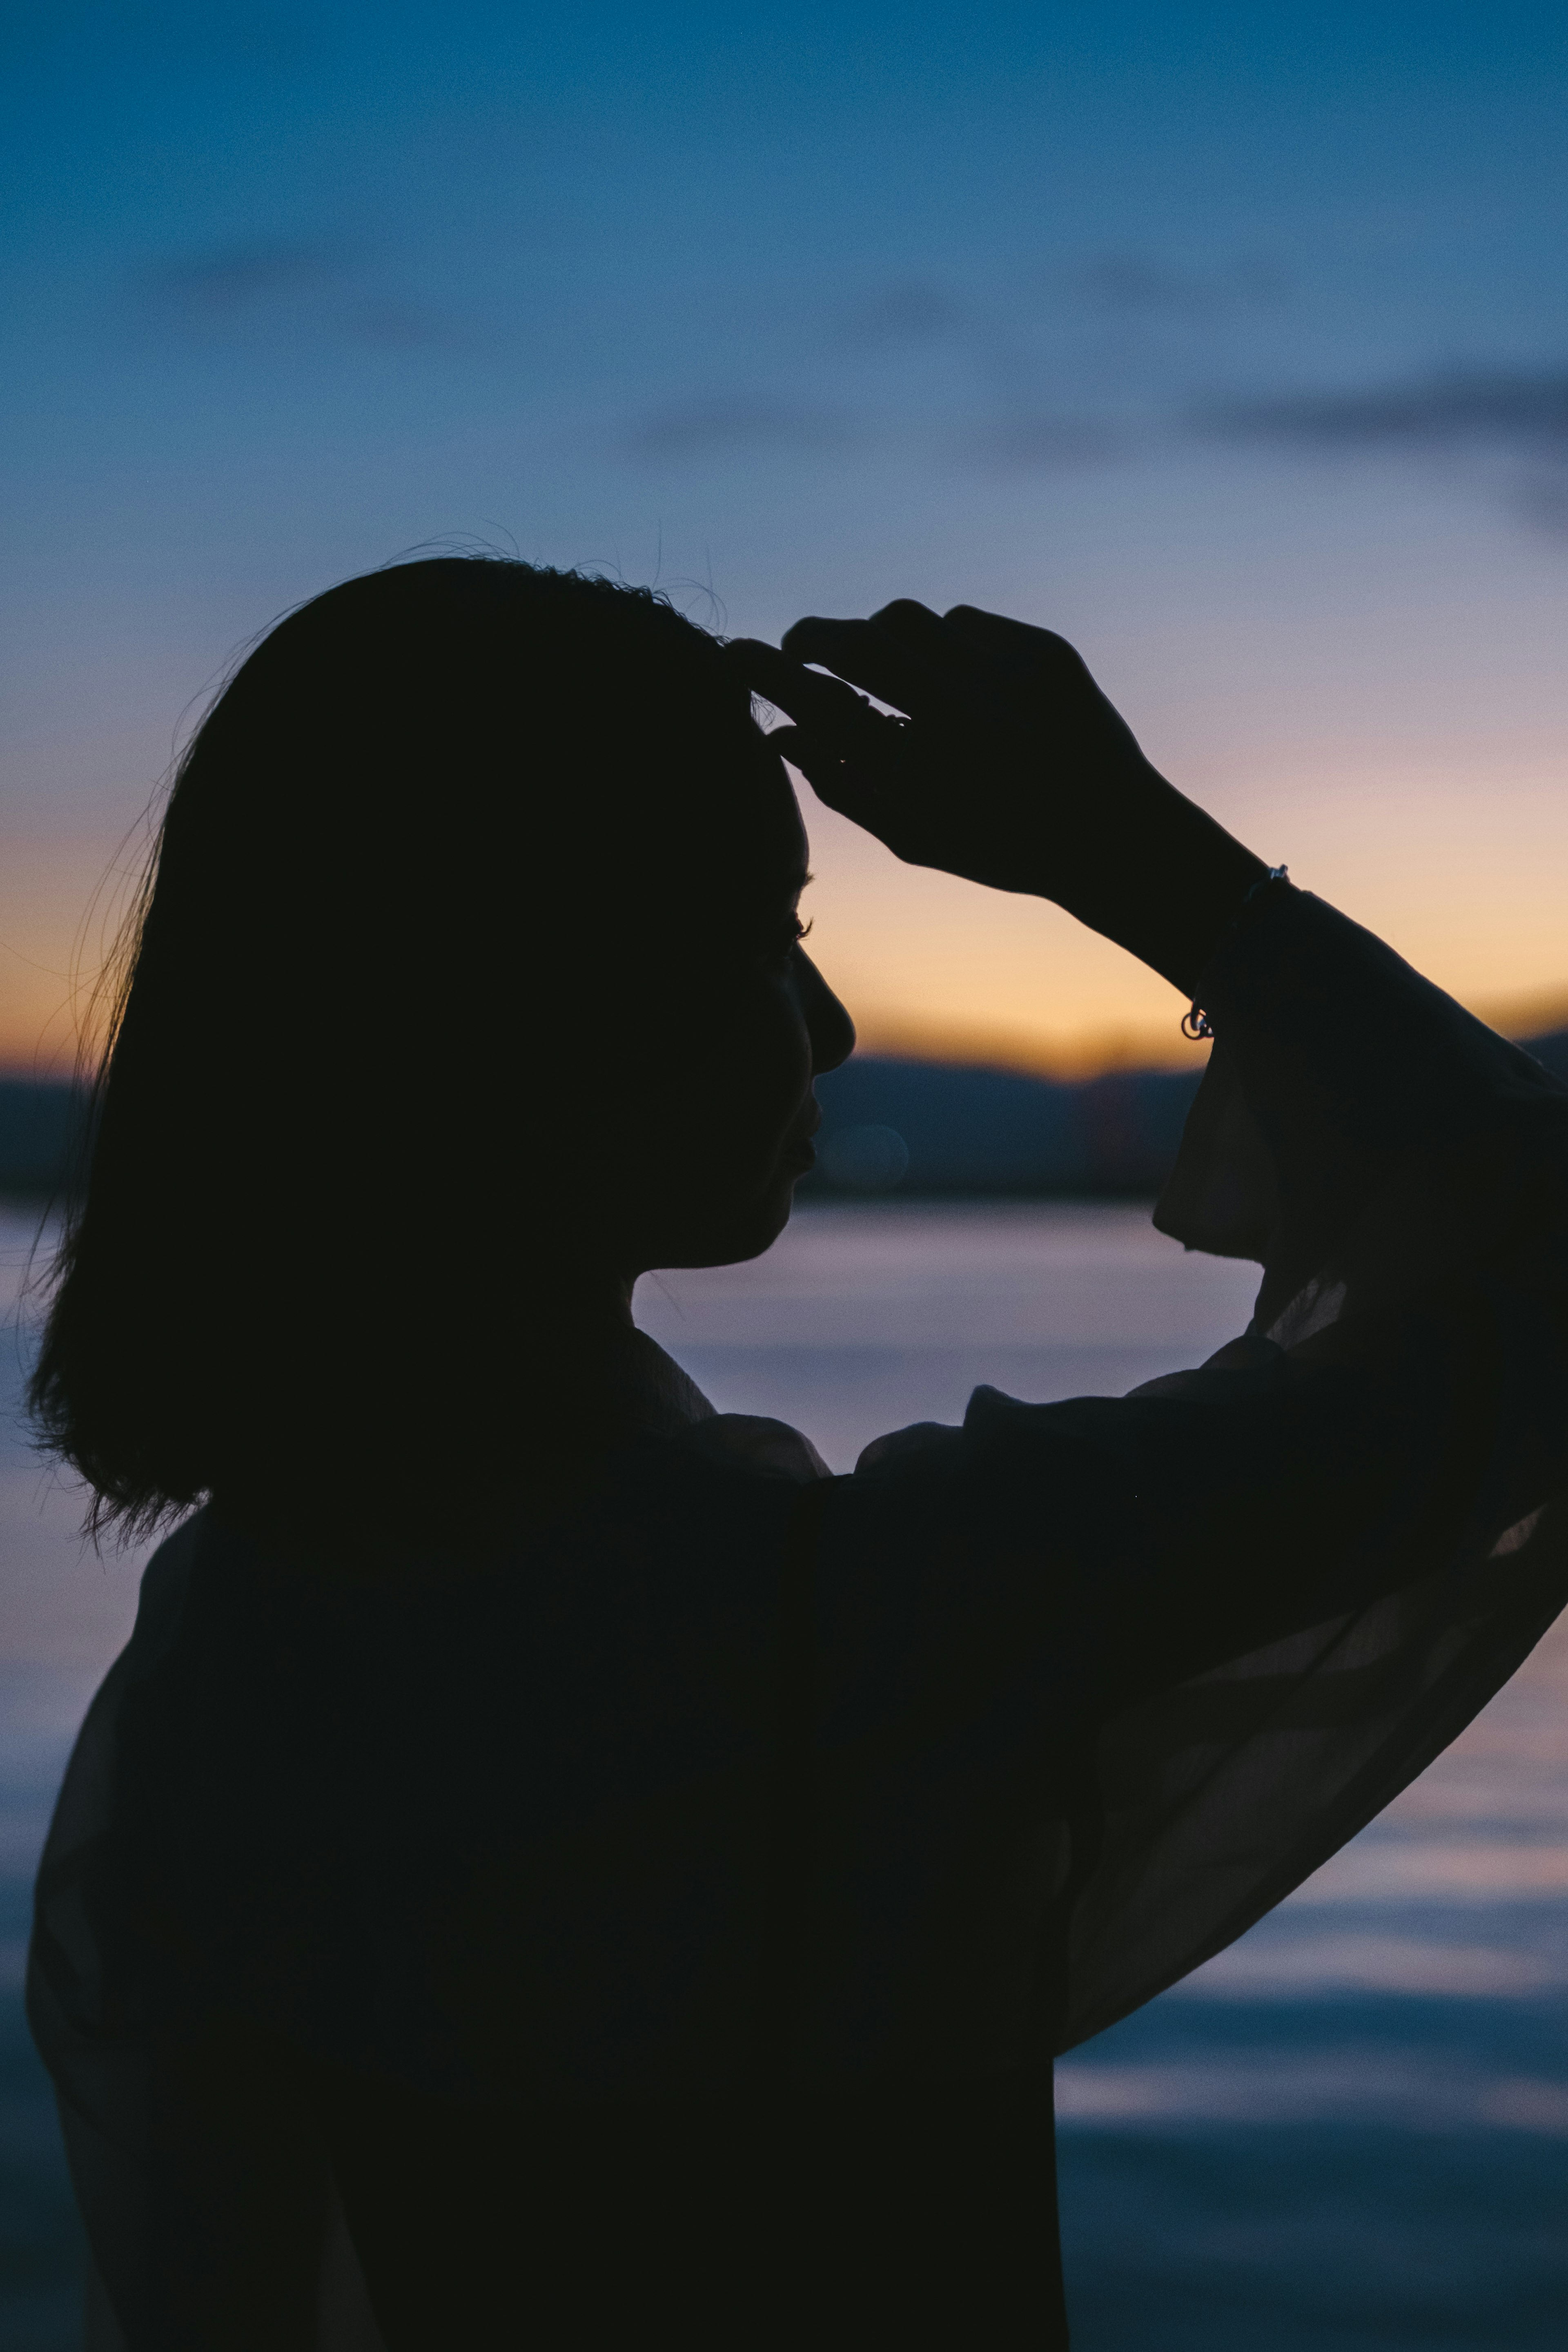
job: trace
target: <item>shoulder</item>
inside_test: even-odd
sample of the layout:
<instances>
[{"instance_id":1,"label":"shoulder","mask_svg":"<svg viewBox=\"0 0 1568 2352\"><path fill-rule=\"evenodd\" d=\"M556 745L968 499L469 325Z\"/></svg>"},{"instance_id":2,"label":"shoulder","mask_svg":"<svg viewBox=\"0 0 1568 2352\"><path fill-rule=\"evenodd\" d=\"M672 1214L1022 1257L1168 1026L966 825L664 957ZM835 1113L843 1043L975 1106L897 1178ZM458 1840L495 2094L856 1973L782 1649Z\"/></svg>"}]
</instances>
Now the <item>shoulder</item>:
<instances>
[{"instance_id":1,"label":"shoulder","mask_svg":"<svg viewBox=\"0 0 1568 2352\"><path fill-rule=\"evenodd\" d=\"M738 1472L796 1484L809 1484L832 1475L810 1439L787 1423L768 1417L737 1414L716 1414L687 1430L679 1442L684 1451L693 1459Z\"/></svg>"}]
</instances>

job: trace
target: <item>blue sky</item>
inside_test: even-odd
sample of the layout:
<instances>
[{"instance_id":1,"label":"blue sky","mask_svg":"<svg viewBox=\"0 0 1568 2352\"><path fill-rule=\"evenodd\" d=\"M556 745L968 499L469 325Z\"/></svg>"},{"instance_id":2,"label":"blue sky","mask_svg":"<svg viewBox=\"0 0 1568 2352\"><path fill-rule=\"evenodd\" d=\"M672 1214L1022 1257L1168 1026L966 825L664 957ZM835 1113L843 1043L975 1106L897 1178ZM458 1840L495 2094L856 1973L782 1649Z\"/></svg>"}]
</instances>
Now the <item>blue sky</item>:
<instances>
[{"instance_id":1,"label":"blue sky","mask_svg":"<svg viewBox=\"0 0 1568 2352\"><path fill-rule=\"evenodd\" d=\"M1252 837L1487 1005L1568 995L1568 943L1557 945L1568 856L1563 625L1568 614L1568 15L1556 8L1161 9L840 5L762 21L706 7L59 9L12 31L6 90L5 778L0 803L0 1054L57 1051L77 919L166 761L179 714L267 618L318 586L429 541L472 537L659 582L701 618L771 635L802 610L864 611L895 593L1019 610L1078 640L1164 766ZM1168 1016L1167 992L1057 919L920 877L819 821L819 940L873 1038L1037 1060L1145 1045Z\"/></svg>"}]
</instances>

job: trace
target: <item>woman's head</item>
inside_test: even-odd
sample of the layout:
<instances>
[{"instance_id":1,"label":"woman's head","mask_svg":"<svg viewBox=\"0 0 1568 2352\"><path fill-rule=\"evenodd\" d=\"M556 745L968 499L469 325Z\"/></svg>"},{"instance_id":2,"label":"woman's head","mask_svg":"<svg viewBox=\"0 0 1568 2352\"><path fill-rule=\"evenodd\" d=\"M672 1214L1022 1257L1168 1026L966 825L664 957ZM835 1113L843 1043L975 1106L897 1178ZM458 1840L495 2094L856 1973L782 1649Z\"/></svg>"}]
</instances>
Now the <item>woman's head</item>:
<instances>
[{"instance_id":1,"label":"woman's head","mask_svg":"<svg viewBox=\"0 0 1568 2352\"><path fill-rule=\"evenodd\" d=\"M647 593L495 559L413 562L345 583L291 614L248 656L181 763L101 1091L92 1165L68 1241L35 1392L46 1431L108 1503L134 1519L243 1477L289 1445L364 1454L397 1423L479 1438L542 1324L555 1340L573 1305L654 1265L718 1263L764 1249L782 1226L814 1118L810 1078L850 1050L849 1021L795 943L806 845L788 781L716 642Z\"/></svg>"}]
</instances>

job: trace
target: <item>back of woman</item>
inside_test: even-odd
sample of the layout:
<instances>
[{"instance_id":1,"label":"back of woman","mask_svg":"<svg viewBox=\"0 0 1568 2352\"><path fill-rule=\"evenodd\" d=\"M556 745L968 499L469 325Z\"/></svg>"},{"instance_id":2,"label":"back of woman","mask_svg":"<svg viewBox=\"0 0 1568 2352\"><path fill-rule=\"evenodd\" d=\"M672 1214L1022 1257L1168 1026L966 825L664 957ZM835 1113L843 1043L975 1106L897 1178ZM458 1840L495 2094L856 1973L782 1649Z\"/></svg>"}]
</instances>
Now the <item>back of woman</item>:
<instances>
[{"instance_id":1,"label":"back of woman","mask_svg":"<svg viewBox=\"0 0 1568 2352\"><path fill-rule=\"evenodd\" d=\"M1484 1703L1568 1596L1560 1510L1568 1381L1568 1096L1365 936L1265 868L1155 776L1061 641L989 616L895 605L872 624L805 624L789 648L719 647L648 598L512 564L435 562L352 582L287 620L241 671L199 736L172 801L36 1386L46 1430L124 1525L188 1513L148 1570L136 1633L83 1727L41 1874L30 1993L113 2326L131 2347L618 2342L633 2327L720 2342L1066 2342L1054 2217L1050 2060L1220 1948L1364 1823ZM979 1390L961 1429L903 1432L832 1480L802 1436L715 1411L629 1322L635 1276L765 1249L810 1157L813 1077L849 1052L853 1031L798 943L806 845L781 763L749 716L753 685L798 720L782 742L821 791L912 859L1061 900L1199 998L1217 1047L1159 1222L1190 1244L1265 1262L1254 1326L1210 1365L1126 1399L1026 1406ZM430 1236L416 1282L393 1285L394 1236ZM276 1311L308 1288L308 1349ZM824 666L909 716L884 720Z\"/></svg>"}]
</instances>

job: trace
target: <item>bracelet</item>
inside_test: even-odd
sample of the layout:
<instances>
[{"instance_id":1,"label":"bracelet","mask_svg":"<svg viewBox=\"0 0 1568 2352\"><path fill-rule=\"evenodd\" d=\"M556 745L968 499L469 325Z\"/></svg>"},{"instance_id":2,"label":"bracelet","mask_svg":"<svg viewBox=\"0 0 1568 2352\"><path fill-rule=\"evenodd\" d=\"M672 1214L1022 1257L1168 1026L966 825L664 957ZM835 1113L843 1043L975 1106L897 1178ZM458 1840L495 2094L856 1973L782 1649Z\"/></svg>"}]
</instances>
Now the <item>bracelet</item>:
<instances>
[{"instance_id":1,"label":"bracelet","mask_svg":"<svg viewBox=\"0 0 1568 2352\"><path fill-rule=\"evenodd\" d=\"M1253 901L1270 884L1288 878L1288 866L1283 864L1270 869L1249 887L1235 915L1221 934L1218 946L1229 937ZM1179 1024L1182 1034L1191 1042L1205 1042L1213 1040L1215 1032L1207 1013L1196 1000Z\"/></svg>"}]
</instances>

